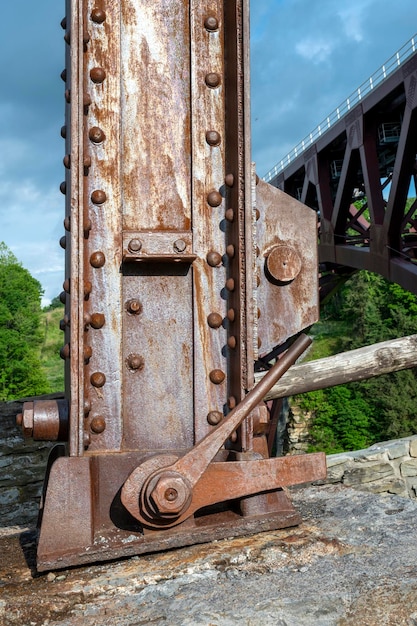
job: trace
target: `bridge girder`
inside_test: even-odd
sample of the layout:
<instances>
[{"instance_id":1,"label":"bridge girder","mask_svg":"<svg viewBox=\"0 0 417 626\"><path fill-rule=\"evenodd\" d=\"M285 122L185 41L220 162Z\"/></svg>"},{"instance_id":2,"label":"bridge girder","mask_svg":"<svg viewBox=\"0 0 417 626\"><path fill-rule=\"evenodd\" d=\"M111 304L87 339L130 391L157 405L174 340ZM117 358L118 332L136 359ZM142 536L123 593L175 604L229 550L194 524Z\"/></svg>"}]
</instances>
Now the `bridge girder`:
<instances>
[{"instance_id":1,"label":"bridge girder","mask_svg":"<svg viewBox=\"0 0 417 626\"><path fill-rule=\"evenodd\" d=\"M371 92L345 116L278 175L272 179L271 183L317 211L319 216L319 258L324 272L338 270L344 275L359 268L375 272L417 294L417 202L407 203L410 187L417 182L417 54L414 55Z\"/></svg>"}]
</instances>

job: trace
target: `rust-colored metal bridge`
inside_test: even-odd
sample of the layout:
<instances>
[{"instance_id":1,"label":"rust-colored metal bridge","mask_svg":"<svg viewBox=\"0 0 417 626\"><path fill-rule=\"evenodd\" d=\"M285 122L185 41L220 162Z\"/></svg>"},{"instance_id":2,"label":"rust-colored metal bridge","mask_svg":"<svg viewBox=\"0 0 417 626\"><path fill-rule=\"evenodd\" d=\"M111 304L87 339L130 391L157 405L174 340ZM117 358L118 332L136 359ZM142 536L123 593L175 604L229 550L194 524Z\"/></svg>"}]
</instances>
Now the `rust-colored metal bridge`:
<instances>
[{"instance_id":1,"label":"rust-colored metal bridge","mask_svg":"<svg viewBox=\"0 0 417 626\"><path fill-rule=\"evenodd\" d=\"M417 294L417 202L408 202L409 195L415 195L417 172L417 62L416 37L408 42L367 81L273 168L265 177L266 181L286 192L317 211L319 215L319 258L323 275L323 294L329 293L327 287L334 284L333 278L360 269L366 269L378 273Z\"/></svg>"}]
</instances>

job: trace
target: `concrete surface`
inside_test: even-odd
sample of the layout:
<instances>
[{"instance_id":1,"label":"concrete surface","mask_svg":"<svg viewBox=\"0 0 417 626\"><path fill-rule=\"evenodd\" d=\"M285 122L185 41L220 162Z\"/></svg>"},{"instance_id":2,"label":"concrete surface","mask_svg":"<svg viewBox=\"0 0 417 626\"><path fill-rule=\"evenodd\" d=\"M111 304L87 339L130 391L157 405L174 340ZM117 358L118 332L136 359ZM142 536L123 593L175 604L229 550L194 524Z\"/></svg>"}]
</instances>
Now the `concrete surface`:
<instances>
[{"instance_id":1,"label":"concrete surface","mask_svg":"<svg viewBox=\"0 0 417 626\"><path fill-rule=\"evenodd\" d=\"M227 626L236 624L250 626L358 625L362 626L417 625L417 502L396 496L385 497L360 492L341 485L327 485L294 490L291 497L305 520L299 527L190 547L159 554L136 557L123 561L72 569L38 576L33 570L34 531L0 537L0 624L26 626L95 626L184 625Z\"/></svg>"}]
</instances>

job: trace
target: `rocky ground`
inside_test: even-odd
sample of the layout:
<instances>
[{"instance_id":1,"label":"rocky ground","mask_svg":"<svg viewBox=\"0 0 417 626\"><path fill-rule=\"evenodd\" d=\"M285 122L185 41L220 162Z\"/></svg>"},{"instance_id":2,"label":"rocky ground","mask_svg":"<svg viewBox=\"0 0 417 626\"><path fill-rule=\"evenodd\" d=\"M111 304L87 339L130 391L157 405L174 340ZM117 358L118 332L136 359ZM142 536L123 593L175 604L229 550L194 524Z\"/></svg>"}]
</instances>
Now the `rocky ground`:
<instances>
[{"instance_id":1,"label":"rocky ground","mask_svg":"<svg viewBox=\"0 0 417 626\"><path fill-rule=\"evenodd\" d=\"M179 549L164 553L131 558L127 560L38 575L34 569L35 536L33 531L4 536L0 540L0 623L6 626L70 626L134 626L143 624L224 626L235 625L256 626L353 625L358 626L417 625L417 502L395 496L386 497L358 492L340 485L302 488L293 492L293 499L304 520L299 527Z\"/></svg>"}]
</instances>

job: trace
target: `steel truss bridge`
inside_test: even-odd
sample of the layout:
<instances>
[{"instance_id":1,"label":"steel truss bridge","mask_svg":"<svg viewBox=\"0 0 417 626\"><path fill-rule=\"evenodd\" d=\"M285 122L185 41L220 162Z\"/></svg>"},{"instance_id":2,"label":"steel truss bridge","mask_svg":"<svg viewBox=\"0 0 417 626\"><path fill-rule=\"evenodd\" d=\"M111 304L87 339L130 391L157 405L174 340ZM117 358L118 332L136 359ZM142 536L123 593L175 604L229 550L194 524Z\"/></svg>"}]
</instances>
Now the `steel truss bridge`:
<instances>
[{"instance_id":1,"label":"steel truss bridge","mask_svg":"<svg viewBox=\"0 0 417 626\"><path fill-rule=\"evenodd\" d=\"M264 179L318 212L319 218L319 253L322 293L326 296L340 279L359 269L375 272L417 294L417 202L409 203L408 197L415 194L417 175L417 62L416 36L408 42L266 175Z\"/></svg>"}]
</instances>

